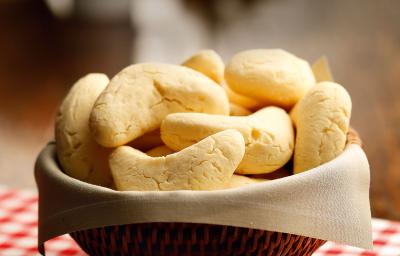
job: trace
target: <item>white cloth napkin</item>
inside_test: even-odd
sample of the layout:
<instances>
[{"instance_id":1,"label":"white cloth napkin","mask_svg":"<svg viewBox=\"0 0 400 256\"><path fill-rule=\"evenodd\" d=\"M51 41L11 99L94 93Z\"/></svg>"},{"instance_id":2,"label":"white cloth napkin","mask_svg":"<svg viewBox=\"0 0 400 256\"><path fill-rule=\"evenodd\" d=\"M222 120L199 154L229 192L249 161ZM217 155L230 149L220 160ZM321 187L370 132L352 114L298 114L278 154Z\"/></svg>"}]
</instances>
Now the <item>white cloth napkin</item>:
<instances>
[{"instance_id":1,"label":"white cloth napkin","mask_svg":"<svg viewBox=\"0 0 400 256\"><path fill-rule=\"evenodd\" d=\"M71 232L104 226L149 222L183 222L217 224L260 229L294 234L338 242L367 249L372 249L371 217L369 199L370 174L368 161L362 149L357 144L349 144L341 155L329 162L306 172L279 179L237 188L217 191L195 191L145 192L138 191L121 192L85 183L65 175L56 163L55 143L50 143L39 155L35 168L35 176L39 191L39 248L42 252L44 242L56 236Z\"/></svg>"}]
</instances>

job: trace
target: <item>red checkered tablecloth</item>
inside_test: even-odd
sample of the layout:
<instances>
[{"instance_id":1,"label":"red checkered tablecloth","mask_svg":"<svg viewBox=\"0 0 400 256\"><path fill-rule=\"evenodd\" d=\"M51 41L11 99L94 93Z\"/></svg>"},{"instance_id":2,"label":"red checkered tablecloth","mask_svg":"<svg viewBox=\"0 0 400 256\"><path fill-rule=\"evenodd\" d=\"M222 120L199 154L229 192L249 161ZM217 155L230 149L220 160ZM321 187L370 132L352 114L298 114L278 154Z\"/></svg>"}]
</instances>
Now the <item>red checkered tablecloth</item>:
<instances>
[{"instance_id":1,"label":"red checkered tablecloth","mask_svg":"<svg viewBox=\"0 0 400 256\"><path fill-rule=\"evenodd\" d=\"M33 191L23 191L0 187L0 256L7 256L38 255L37 248L37 194ZM400 256L400 222L396 222L379 219L373 219L374 250L368 251L327 241L313 256L324 256L328 255L345 256L357 256L361 255L366 256L380 255L385 256ZM86 255L68 235L64 235L46 242L46 255L68 255L73 256Z\"/></svg>"}]
</instances>

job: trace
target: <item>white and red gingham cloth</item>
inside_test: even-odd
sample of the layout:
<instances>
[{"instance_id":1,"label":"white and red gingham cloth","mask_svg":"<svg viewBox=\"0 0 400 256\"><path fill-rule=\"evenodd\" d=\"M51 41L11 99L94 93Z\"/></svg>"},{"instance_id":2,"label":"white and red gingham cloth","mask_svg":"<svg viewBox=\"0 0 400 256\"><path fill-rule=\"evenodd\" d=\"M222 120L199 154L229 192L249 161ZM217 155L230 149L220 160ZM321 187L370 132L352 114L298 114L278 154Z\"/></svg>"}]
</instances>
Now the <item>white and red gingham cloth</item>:
<instances>
[{"instance_id":1,"label":"white and red gingham cloth","mask_svg":"<svg viewBox=\"0 0 400 256\"><path fill-rule=\"evenodd\" d=\"M11 189L4 187L0 187L0 256L20 256L39 255L37 249L37 202L38 200L36 192ZM373 224L374 250L368 251L327 241L313 256L372 256L376 255L385 256L400 256L400 222L391 221L379 219L373 219ZM46 255L56 255L77 256L86 255L72 239L67 235L63 235L46 242Z\"/></svg>"}]
</instances>

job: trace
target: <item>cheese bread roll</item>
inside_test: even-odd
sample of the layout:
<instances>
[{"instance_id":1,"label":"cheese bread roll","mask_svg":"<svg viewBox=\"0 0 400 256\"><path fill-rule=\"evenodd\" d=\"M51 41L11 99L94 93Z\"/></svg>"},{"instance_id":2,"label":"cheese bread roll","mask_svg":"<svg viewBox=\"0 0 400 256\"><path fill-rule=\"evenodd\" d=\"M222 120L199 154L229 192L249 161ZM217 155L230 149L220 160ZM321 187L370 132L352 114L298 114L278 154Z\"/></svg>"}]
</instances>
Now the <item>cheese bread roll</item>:
<instances>
[{"instance_id":1,"label":"cheese bread roll","mask_svg":"<svg viewBox=\"0 0 400 256\"><path fill-rule=\"evenodd\" d=\"M110 150L102 147L95 142L91 135L89 128L89 119L92 108L97 98L106 87L109 81L106 75L102 74L89 74L76 82L70 90L61 105L56 119L55 132L57 153L58 159L63 170L68 175L77 179L98 185L110 186L112 182L112 178L108 165L108 156Z\"/></svg>"},{"instance_id":2,"label":"cheese bread roll","mask_svg":"<svg viewBox=\"0 0 400 256\"><path fill-rule=\"evenodd\" d=\"M269 104L280 106L286 109L290 108L310 89L315 85L315 79L311 68L308 62L280 49L257 49L244 51L234 55L226 67L225 72L225 78L229 86L233 91Z\"/></svg>"},{"instance_id":3,"label":"cheese bread roll","mask_svg":"<svg viewBox=\"0 0 400 256\"><path fill-rule=\"evenodd\" d=\"M305 171L320 165L333 159L343 151L346 143L346 137L349 126L352 105L350 97L346 90L339 84L331 82L321 82L308 92L296 106L295 111L291 114L297 130L294 157L294 172L297 173Z\"/></svg>"}]
</instances>

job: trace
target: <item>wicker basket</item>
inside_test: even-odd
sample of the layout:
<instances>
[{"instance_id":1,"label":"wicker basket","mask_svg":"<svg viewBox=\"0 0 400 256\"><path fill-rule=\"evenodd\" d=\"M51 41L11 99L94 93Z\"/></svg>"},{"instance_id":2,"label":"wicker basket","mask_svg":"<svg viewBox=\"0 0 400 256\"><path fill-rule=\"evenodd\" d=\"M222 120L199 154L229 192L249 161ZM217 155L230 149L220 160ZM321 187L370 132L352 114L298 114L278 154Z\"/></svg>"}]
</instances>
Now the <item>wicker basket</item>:
<instances>
[{"instance_id":1,"label":"wicker basket","mask_svg":"<svg viewBox=\"0 0 400 256\"><path fill-rule=\"evenodd\" d=\"M70 234L77 243L81 246L84 251L90 255L219 255L297 255L301 256L306 255L310 255L326 241L305 237L283 233L236 227L219 225L198 224L186 223L145 223L143 224L135 224L105 227L82 231L75 232Z\"/></svg>"},{"instance_id":2,"label":"wicker basket","mask_svg":"<svg viewBox=\"0 0 400 256\"><path fill-rule=\"evenodd\" d=\"M310 255L327 241L291 234L261 230L221 225L200 224L188 223L143 223L141 224L131 224L103 227L70 233L70 235L80 246L84 251L90 255L219 255L266 255L277 256L282 255L305 256ZM347 142L362 145L358 135L354 130L349 130Z\"/></svg>"}]
</instances>

